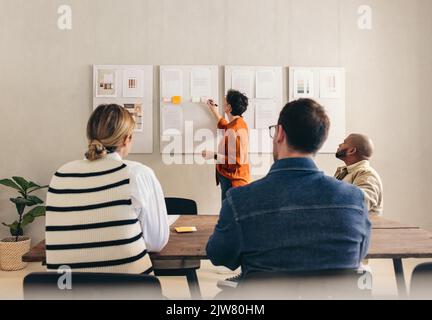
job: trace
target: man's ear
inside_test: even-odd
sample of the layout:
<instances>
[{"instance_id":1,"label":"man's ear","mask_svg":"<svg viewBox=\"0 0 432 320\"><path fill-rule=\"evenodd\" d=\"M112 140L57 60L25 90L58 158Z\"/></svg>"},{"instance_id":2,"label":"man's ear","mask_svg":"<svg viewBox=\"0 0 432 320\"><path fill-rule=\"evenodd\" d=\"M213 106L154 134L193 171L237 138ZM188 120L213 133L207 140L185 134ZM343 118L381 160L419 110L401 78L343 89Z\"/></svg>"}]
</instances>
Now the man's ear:
<instances>
[{"instance_id":1,"label":"man's ear","mask_svg":"<svg viewBox=\"0 0 432 320\"><path fill-rule=\"evenodd\" d=\"M277 139L276 139L278 143L282 143L284 142L286 138L286 134L282 126L280 124L277 129Z\"/></svg>"},{"instance_id":2,"label":"man's ear","mask_svg":"<svg viewBox=\"0 0 432 320\"><path fill-rule=\"evenodd\" d=\"M353 148L349 148L347 151L347 155L353 155L357 153L357 148L355 147L351 147Z\"/></svg>"}]
</instances>

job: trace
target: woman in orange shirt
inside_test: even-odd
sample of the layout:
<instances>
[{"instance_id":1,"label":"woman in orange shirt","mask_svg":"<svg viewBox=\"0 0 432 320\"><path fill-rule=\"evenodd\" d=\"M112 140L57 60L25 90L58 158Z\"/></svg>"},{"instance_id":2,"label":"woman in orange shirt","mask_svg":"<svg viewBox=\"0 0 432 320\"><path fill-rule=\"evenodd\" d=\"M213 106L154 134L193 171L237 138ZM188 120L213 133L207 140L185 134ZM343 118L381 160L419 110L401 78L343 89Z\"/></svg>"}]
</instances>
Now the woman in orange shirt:
<instances>
[{"instance_id":1,"label":"woman in orange shirt","mask_svg":"<svg viewBox=\"0 0 432 320\"><path fill-rule=\"evenodd\" d=\"M220 141L217 153L210 151L203 151L203 157L208 160L212 159L216 159L216 174L217 184L221 184L222 198L222 202L225 200L227 191L232 188L247 185L250 181L249 150L249 130L247 125L242 116L246 112L248 105L248 98L240 92L233 90L229 90L226 97L224 105L224 113L227 115L228 121L221 116L218 111L218 106L211 100L208 101L209 109L216 119L218 124L218 129L224 129L224 138Z\"/></svg>"}]
</instances>

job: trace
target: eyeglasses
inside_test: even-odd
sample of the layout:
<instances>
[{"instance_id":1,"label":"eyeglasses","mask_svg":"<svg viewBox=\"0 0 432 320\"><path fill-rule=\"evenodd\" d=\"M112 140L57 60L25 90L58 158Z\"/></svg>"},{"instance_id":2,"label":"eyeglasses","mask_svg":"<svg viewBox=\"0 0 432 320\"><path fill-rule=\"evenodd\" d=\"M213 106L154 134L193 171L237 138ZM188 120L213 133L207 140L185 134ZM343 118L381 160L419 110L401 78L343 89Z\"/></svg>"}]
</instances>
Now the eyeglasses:
<instances>
[{"instance_id":1,"label":"eyeglasses","mask_svg":"<svg viewBox=\"0 0 432 320\"><path fill-rule=\"evenodd\" d=\"M269 133L271 138L273 139L276 133L276 129L280 126L278 125L272 125L274 126L270 126L269 129Z\"/></svg>"}]
</instances>

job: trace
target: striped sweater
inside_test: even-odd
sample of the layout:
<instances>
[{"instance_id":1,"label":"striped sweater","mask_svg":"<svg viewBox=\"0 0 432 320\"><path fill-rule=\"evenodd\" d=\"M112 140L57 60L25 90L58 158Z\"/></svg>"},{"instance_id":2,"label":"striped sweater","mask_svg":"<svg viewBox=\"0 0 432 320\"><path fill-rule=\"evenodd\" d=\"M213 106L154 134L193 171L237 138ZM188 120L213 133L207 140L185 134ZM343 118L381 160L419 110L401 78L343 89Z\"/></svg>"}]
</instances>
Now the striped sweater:
<instances>
[{"instance_id":1,"label":"striped sweater","mask_svg":"<svg viewBox=\"0 0 432 320\"><path fill-rule=\"evenodd\" d=\"M109 159L102 159L93 162L85 160L75 161L67 164L60 168L51 181L47 197L46 224L46 253L48 270L56 270L61 266L67 266L77 272L94 272L127 273L131 274L150 273L152 269L151 261L147 252L140 224L132 207L127 164L118 161Z\"/></svg>"}]
</instances>

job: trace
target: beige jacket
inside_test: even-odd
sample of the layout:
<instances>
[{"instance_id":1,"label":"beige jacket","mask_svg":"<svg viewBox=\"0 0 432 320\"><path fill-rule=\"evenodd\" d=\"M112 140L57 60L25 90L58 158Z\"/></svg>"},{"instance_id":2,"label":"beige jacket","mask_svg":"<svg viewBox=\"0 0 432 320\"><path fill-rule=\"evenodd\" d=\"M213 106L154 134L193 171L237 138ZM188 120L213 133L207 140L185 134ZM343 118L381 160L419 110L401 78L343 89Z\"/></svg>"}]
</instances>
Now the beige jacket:
<instances>
[{"instance_id":1,"label":"beige jacket","mask_svg":"<svg viewBox=\"0 0 432 320\"><path fill-rule=\"evenodd\" d=\"M341 173L345 168L347 171L347 175L343 179L343 181L354 185L360 188L364 192L366 204L370 215L382 215L383 211L383 187L382 182L379 175L370 165L369 161L365 160L347 167L342 167L338 168L335 177L341 174Z\"/></svg>"}]
</instances>

